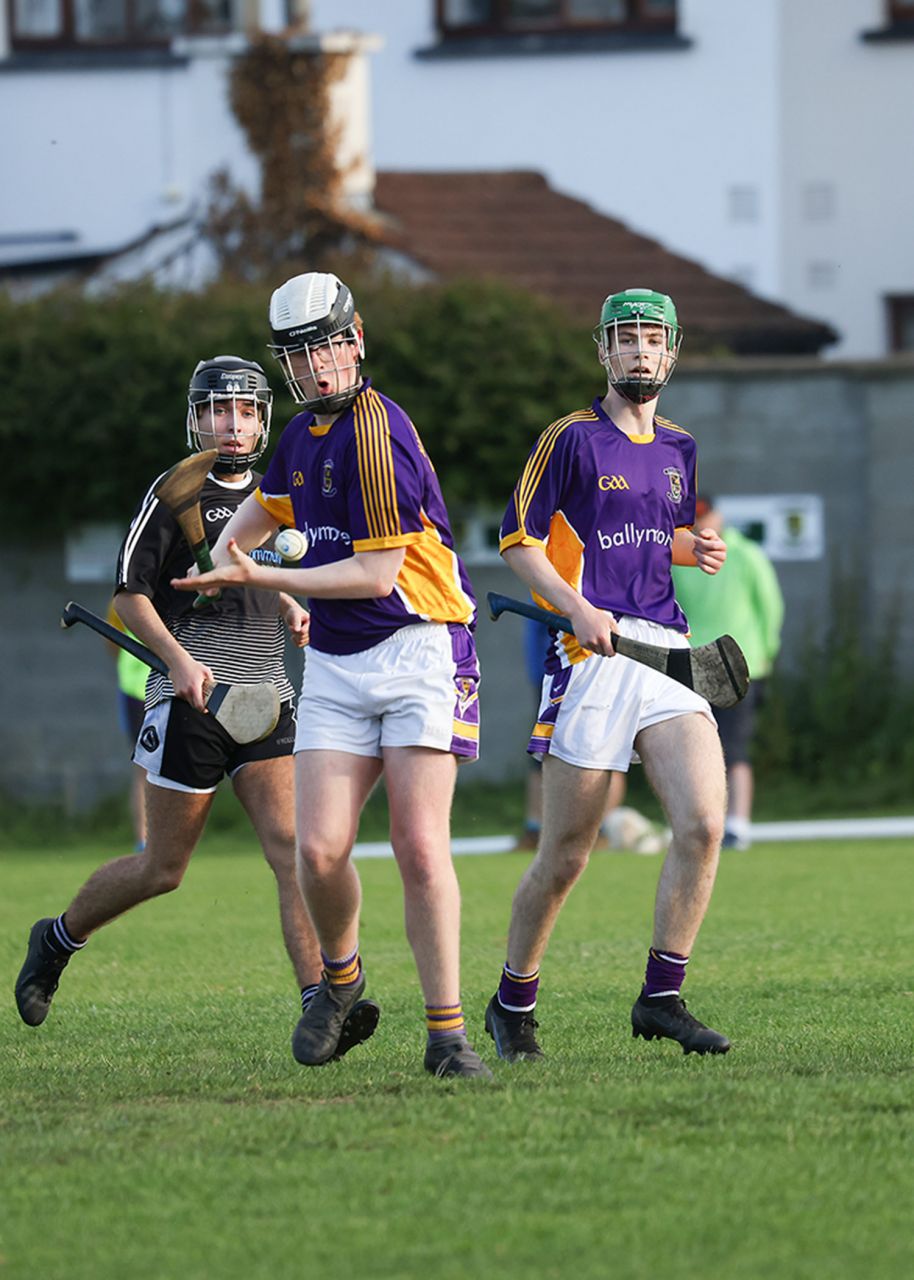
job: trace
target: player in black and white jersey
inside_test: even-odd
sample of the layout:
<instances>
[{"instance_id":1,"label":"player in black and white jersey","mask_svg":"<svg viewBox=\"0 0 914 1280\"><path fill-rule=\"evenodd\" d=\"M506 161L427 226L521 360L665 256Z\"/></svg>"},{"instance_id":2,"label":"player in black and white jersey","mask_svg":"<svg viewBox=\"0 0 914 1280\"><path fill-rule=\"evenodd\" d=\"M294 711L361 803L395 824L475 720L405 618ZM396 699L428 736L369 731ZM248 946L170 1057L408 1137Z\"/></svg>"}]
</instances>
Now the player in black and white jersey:
<instances>
[{"instance_id":1,"label":"player in black and white jersey","mask_svg":"<svg viewBox=\"0 0 914 1280\"><path fill-rule=\"evenodd\" d=\"M219 781L227 775L252 823L277 882L283 938L307 1007L321 979L320 950L295 878L294 747L293 689L284 666L284 621L296 645L307 644L309 614L290 595L231 587L201 610L193 608L193 597L170 587L171 578L185 574L192 555L175 517L154 495L154 483L140 503L118 556L115 608L126 626L168 665L168 677L152 671L147 684L145 716L133 760L146 770L147 840L144 852L105 863L89 878L63 914L38 921L32 928L27 956L15 990L20 1015L30 1026L44 1022L63 967L97 929L141 902L178 888L205 825ZM198 363L189 386L187 432L190 449L218 449L218 457L201 490L200 507L208 542L213 543L237 507L257 488L260 477L251 467L266 447L273 398L261 366L233 356L220 356ZM256 684L274 682L283 705L277 728L263 741L240 746L206 710L205 694L212 683ZM368 1037L377 1023L378 1006L364 1000L352 1010L336 1057ZM278 554L265 547L253 555L279 562Z\"/></svg>"}]
</instances>

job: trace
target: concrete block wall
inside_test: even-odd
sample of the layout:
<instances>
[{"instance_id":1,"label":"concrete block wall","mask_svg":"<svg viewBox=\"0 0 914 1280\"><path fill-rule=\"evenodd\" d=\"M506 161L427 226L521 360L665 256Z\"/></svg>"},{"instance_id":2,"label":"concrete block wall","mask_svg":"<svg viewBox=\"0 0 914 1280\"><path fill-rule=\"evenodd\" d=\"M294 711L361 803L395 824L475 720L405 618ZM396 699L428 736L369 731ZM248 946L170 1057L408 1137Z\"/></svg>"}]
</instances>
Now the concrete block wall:
<instances>
[{"instance_id":1,"label":"concrete block wall","mask_svg":"<svg viewBox=\"0 0 914 1280\"><path fill-rule=\"evenodd\" d=\"M693 433L699 442L700 484L714 494L818 493L824 500L826 552L821 560L777 564L787 606L783 663L794 663L808 634L819 634L830 612L833 570L862 577L864 612L875 629L895 614L899 668L914 678L914 568L910 554L911 478L914 473L914 362L866 364L768 361L682 365L663 398L663 413ZM0 793L30 803L61 803L70 811L84 810L105 794L126 787L130 757L117 720L114 665L102 640L81 627L66 633L59 628L59 612L70 597L104 615L109 598L107 584L72 584L66 578L63 546L37 550L8 539L0 566L0 663L5 674L0 735ZM525 670L520 619L505 616L497 625L487 619L484 601L488 589L522 596L518 580L499 562L469 566L482 610L477 636L482 673L482 760L462 775L463 780L522 778L525 767L525 746L534 709Z\"/></svg>"}]
</instances>

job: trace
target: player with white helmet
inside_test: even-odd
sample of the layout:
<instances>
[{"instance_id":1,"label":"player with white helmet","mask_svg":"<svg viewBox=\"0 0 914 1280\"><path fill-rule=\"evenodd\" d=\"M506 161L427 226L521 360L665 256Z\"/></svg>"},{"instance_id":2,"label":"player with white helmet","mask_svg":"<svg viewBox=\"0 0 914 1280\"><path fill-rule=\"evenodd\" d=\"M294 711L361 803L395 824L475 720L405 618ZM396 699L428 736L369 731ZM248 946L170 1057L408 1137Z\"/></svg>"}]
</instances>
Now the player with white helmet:
<instances>
[{"instance_id":1,"label":"player with white helmet","mask_svg":"<svg viewBox=\"0 0 914 1280\"><path fill-rule=\"evenodd\" d=\"M293 400L311 411L329 414L342 412L353 404L362 386L360 367L364 354L364 340L351 291L335 275L315 272L293 277L274 292L270 300L269 319L273 340L269 348L279 363Z\"/></svg>"},{"instance_id":2,"label":"player with white helmet","mask_svg":"<svg viewBox=\"0 0 914 1280\"><path fill-rule=\"evenodd\" d=\"M489 1076L489 1071L467 1041L459 987L459 891L450 853L449 816L458 759L471 760L478 754L478 672L473 635L477 610L469 580L456 551L438 479L408 414L363 378L364 331L350 291L334 274L309 272L285 282L271 297L272 349L293 397L303 410L288 424L258 489L229 523L213 551L216 571L175 584L190 591L232 584L287 591L310 599L311 638L299 703L295 748L300 880L321 945L324 975L319 992L294 1031L293 1054L302 1065L316 1066L336 1055L346 1018L366 987L359 949L360 881L350 857L362 807L383 771L388 795L392 843L404 885L406 924L426 1004L425 1069L439 1076ZM294 526L306 536L300 568L268 569L243 553L272 536L280 525Z\"/></svg>"},{"instance_id":3,"label":"player with white helmet","mask_svg":"<svg viewBox=\"0 0 914 1280\"><path fill-rule=\"evenodd\" d=\"M639 287L607 296L594 335L607 379L607 393L549 426L534 446L505 514L501 530L501 554L541 603L572 619L574 635L554 631L546 656L540 709L528 749L543 757L543 820L539 847L514 896L505 965L485 1017L499 1056L509 1061L542 1058L535 1015L540 963L562 904L587 863L604 811L611 776L640 759L668 817L673 836L656 893L654 927L644 984L630 1015L635 1036L676 1039L686 1052L726 1053L730 1041L693 1017L679 996L686 965L708 903L716 870L723 827L725 783L722 755L714 718L705 699L655 671L613 653L612 632L668 647L687 647L688 624L672 590L671 563L687 564L714 575L724 562L726 546L711 527L695 534L696 446L691 436L657 414L657 398L676 365L682 336L673 302L664 294Z\"/></svg>"}]
</instances>

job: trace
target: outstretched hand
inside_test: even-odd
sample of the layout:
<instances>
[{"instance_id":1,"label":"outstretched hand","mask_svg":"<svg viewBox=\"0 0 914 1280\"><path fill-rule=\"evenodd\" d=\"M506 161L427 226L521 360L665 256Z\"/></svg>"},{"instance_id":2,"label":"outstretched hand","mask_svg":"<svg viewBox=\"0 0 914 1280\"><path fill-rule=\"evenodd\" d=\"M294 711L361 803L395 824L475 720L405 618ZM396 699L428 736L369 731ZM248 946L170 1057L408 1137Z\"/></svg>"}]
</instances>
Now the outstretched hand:
<instances>
[{"instance_id":1,"label":"outstretched hand","mask_svg":"<svg viewBox=\"0 0 914 1280\"><path fill-rule=\"evenodd\" d=\"M697 566L706 574L714 575L721 569L726 559L727 553L726 544L717 532L713 528L707 527L694 536L694 555Z\"/></svg>"},{"instance_id":2,"label":"outstretched hand","mask_svg":"<svg viewBox=\"0 0 914 1280\"><path fill-rule=\"evenodd\" d=\"M171 586L178 590L198 592L203 595L212 596L221 588L250 584L253 580L256 567L255 562L239 548L236 540L231 538L226 546L231 558L229 563L204 573L199 573L171 580Z\"/></svg>"}]
</instances>

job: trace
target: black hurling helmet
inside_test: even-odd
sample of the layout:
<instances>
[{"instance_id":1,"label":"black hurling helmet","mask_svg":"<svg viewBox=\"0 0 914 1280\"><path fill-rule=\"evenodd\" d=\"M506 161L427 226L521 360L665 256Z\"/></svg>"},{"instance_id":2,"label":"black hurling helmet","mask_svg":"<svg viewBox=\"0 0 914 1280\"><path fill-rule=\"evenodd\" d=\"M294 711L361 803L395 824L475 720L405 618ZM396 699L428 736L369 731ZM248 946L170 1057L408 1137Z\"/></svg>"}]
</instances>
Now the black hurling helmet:
<instances>
[{"instance_id":1,"label":"black hurling helmet","mask_svg":"<svg viewBox=\"0 0 914 1280\"><path fill-rule=\"evenodd\" d=\"M358 327L354 301L350 290L334 274L311 272L293 277L275 291L270 300L269 320L273 342L268 347L282 367L284 378L294 401L315 413L336 414L350 407L361 390L360 362L364 357L364 343ZM317 390L317 379L334 373L337 386L354 369L353 386L325 394ZM307 357L309 392L305 388L291 366L290 355L305 353ZM319 364L314 363L319 352Z\"/></svg>"},{"instance_id":2,"label":"black hurling helmet","mask_svg":"<svg viewBox=\"0 0 914 1280\"><path fill-rule=\"evenodd\" d=\"M223 355L200 361L193 372L188 391L187 444L189 449L200 453L203 449L198 413L201 408L209 408L212 414L215 401L249 401L255 405L260 423L260 432L251 451L243 454L219 454L214 469L225 474L246 472L263 453L268 443L273 396L263 369L259 364L231 355Z\"/></svg>"}]
</instances>

